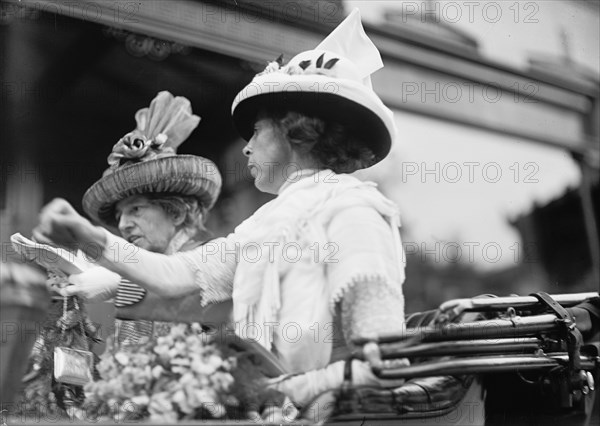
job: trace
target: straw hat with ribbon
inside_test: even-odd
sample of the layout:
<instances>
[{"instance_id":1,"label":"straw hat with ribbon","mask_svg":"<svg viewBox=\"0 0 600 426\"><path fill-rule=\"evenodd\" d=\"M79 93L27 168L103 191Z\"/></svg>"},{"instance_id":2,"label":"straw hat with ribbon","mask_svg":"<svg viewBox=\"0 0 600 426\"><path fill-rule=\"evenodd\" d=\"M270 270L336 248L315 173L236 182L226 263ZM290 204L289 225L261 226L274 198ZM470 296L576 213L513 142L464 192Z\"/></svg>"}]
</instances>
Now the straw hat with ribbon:
<instances>
[{"instance_id":1,"label":"straw hat with ribbon","mask_svg":"<svg viewBox=\"0 0 600 426\"><path fill-rule=\"evenodd\" d=\"M283 66L281 60L269 63L265 70L258 74L254 78L236 97L232 106L233 121L244 139L249 140L252 136L257 113L262 109L295 111L348 125L359 138L375 155L377 161L383 159L390 151L396 130L392 111L386 107L371 87L370 75L384 66L379 51L365 33L361 21L358 9L354 10L316 49L303 52L291 59L287 65Z\"/></svg>"},{"instance_id":2,"label":"straw hat with ribbon","mask_svg":"<svg viewBox=\"0 0 600 426\"><path fill-rule=\"evenodd\" d=\"M138 110L135 116L137 125L136 129L122 137L114 146L108 158L109 167L103 174L102 178L93 184L85 193L83 199L83 208L90 217L99 223L110 226L115 226L114 207L117 202L132 195L148 193L169 193L196 197L208 210L213 206L220 192L222 181L221 176L215 164L206 158L192 155L177 155L176 150L198 125L200 117L193 115L189 100L184 97L175 97L167 91L162 91L154 98L149 107Z\"/></svg>"}]
</instances>

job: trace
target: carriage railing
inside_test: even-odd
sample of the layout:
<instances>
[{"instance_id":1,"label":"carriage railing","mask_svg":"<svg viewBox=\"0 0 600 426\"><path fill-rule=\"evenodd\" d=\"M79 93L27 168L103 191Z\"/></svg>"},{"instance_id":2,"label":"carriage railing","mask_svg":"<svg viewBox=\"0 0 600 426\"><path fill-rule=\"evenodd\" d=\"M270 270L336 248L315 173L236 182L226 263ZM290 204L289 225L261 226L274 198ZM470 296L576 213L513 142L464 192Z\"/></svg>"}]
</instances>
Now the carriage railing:
<instances>
[{"instance_id":1,"label":"carriage railing","mask_svg":"<svg viewBox=\"0 0 600 426\"><path fill-rule=\"evenodd\" d=\"M382 379L410 379L418 377L477 374L539 370L551 370L558 367L566 367L569 361L568 355L559 353L557 354L531 355L499 355L464 357L445 360L428 361L408 366L390 367L385 366L374 369L375 374ZM599 367L598 356L580 355L581 371L592 371ZM593 391L593 382L585 375L580 378L586 381L582 386L588 385Z\"/></svg>"},{"instance_id":2,"label":"carriage railing","mask_svg":"<svg viewBox=\"0 0 600 426\"><path fill-rule=\"evenodd\" d=\"M408 328L400 335L383 335L376 341L358 340L354 341L361 349L354 354L354 358L368 360L375 375L383 379L410 379L419 377L512 372L538 371L542 374L552 374L565 382L565 392L579 391L585 394L594 389L594 379L600 369L600 359L597 345L583 345L575 322L560 313L562 308L574 306L598 296L597 292L549 296L544 294L543 300L538 296L461 299L445 302L438 310L432 325L422 327ZM488 316L496 314L496 318L465 322L453 322L467 313L480 313ZM409 366L405 359L412 359Z\"/></svg>"},{"instance_id":3,"label":"carriage railing","mask_svg":"<svg viewBox=\"0 0 600 426\"><path fill-rule=\"evenodd\" d=\"M529 419L532 413L543 413L546 419L555 420L555 416L572 418L590 419L595 395L594 382L600 370L599 345L584 342L575 320L565 308L570 308L596 297L598 293L553 295L539 294L522 297L488 297L452 300L442 304L438 310L414 315L407 320L408 327L397 335L378 336L377 340L353 340L356 349L345 365L343 383L336 396L336 411L330 422L376 422L422 421L428 419L443 425L449 418L456 419L470 407L482 407L477 395L485 399L485 419L493 424L505 424L506 419ZM375 375L382 379L394 379L392 387L354 385L352 381L353 359L367 360ZM524 408L515 404L522 399L529 401ZM406 379L405 383L397 387L397 379ZM513 399L506 400L507 391Z\"/></svg>"},{"instance_id":4,"label":"carriage railing","mask_svg":"<svg viewBox=\"0 0 600 426\"><path fill-rule=\"evenodd\" d=\"M445 313L452 311L457 314L467 311L478 311L499 310L511 308L517 309L540 306L540 302L538 298L534 296L510 296L506 297L479 297L467 299L455 299L442 303L438 310ZM598 296L597 292L550 295L551 298L564 307L571 307Z\"/></svg>"},{"instance_id":5,"label":"carriage railing","mask_svg":"<svg viewBox=\"0 0 600 426\"><path fill-rule=\"evenodd\" d=\"M515 338L535 335L539 333L557 331L562 327L554 314L546 314L528 317L524 317L516 315L509 318L498 318L486 320L458 323L454 323L405 329L400 335L379 335L377 343L396 343L400 345L408 346L428 342L438 342L480 339L491 342L500 338ZM353 342L358 345L365 345L370 340L362 339L357 339Z\"/></svg>"}]
</instances>

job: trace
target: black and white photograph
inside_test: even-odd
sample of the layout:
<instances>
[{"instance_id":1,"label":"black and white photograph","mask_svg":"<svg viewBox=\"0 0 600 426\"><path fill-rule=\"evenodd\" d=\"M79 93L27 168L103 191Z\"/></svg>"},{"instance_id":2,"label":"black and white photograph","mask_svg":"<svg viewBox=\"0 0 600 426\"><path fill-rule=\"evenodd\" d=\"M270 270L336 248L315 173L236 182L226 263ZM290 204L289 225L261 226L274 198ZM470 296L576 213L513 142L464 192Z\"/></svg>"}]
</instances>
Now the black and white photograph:
<instances>
[{"instance_id":1,"label":"black and white photograph","mask_svg":"<svg viewBox=\"0 0 600 426\"><path fill-rule=\"evenodd\" d=\"M600 165L600 0L0 0L0 425L104 424L269 425L541 425L600 426L600 242L598 224Z\"/></svg>"}]
</instances>

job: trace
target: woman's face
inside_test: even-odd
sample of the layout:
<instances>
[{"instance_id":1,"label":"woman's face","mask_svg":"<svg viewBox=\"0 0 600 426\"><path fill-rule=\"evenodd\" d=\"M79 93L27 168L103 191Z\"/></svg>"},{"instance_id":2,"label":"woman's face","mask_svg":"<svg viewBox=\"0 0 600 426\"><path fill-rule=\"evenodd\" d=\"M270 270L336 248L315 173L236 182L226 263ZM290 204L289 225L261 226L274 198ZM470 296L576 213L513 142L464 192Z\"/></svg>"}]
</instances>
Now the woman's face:
<instances>
[{"instance_id":1,"label":"woman's face","mask_svg":"<svg viewBox=\"0 0 600 426\"><path fill-rule=\"evenodd\" d=\"M255 124L254 133L248 144L244 147L243 152L248 158L248 167L253 178L256 187L261 191L273 194L277 194L279 189L292 173L296 171L300 168L300 162L298 161L298 156L280 130L270 118L259 118Z\"/></svg>"},{"instance_id":2,"label":"woman's face","mask_svg":"<svg viewBox=\"0 0 600 426\"><path fill-rule=\"evenodd\" d=\"M163 208L156 204L151 203L148 198L142 195L134 195L121 201L116 204L116 218L118 223L118 227L122 237L131 243L142 248L153 252L162 253L166 251L171 240L178 230L174 219L165 212Z\"/></svg>"}]
</instances>

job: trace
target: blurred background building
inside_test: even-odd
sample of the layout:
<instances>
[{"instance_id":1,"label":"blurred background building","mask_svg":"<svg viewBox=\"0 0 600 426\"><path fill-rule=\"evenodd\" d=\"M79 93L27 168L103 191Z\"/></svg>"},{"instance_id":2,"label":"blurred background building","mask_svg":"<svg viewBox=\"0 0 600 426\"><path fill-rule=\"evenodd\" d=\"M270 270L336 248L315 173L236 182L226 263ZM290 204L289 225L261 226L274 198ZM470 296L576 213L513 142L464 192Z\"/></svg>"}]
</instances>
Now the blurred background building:
<instances>
[{"instance_id":1,"label":"blurred background building","mask_svg":"<svg viewBox=\"0 0 600 426\"><path fill-rule=\"evenodd\" d=\"M360 7L367 33L380 49L385 67L373 76L374 88L394 112L399 130L396 145L388 159L359 175L378 182L382 191L401 206L403 226L402 233L407 255L407 312L431 308L446 299L486 293L505 294L544 290L552 293L598 289L598 234L595 218L598 206L600 2L594 1L475 2L471 1L259 1L237 0L209 1L160 0L142 1L0 1L1 112L0 137L2 145L0 199L3 260L10 254L9 237L14 231L29 235L43 204L60 195L81 211L81 197L107 166L106 159L115 141L135 127L134 114L163 89L189 98L202 123L179 151L208 157L216 162L225 178L224 190L208 224L217 236L224 235L271 197L255 189L241 153L242 144L229 119L233 96L272 60L283 54L288 61L295 53L312 48L355 7Z\"/></svg>"}]
</instances>

